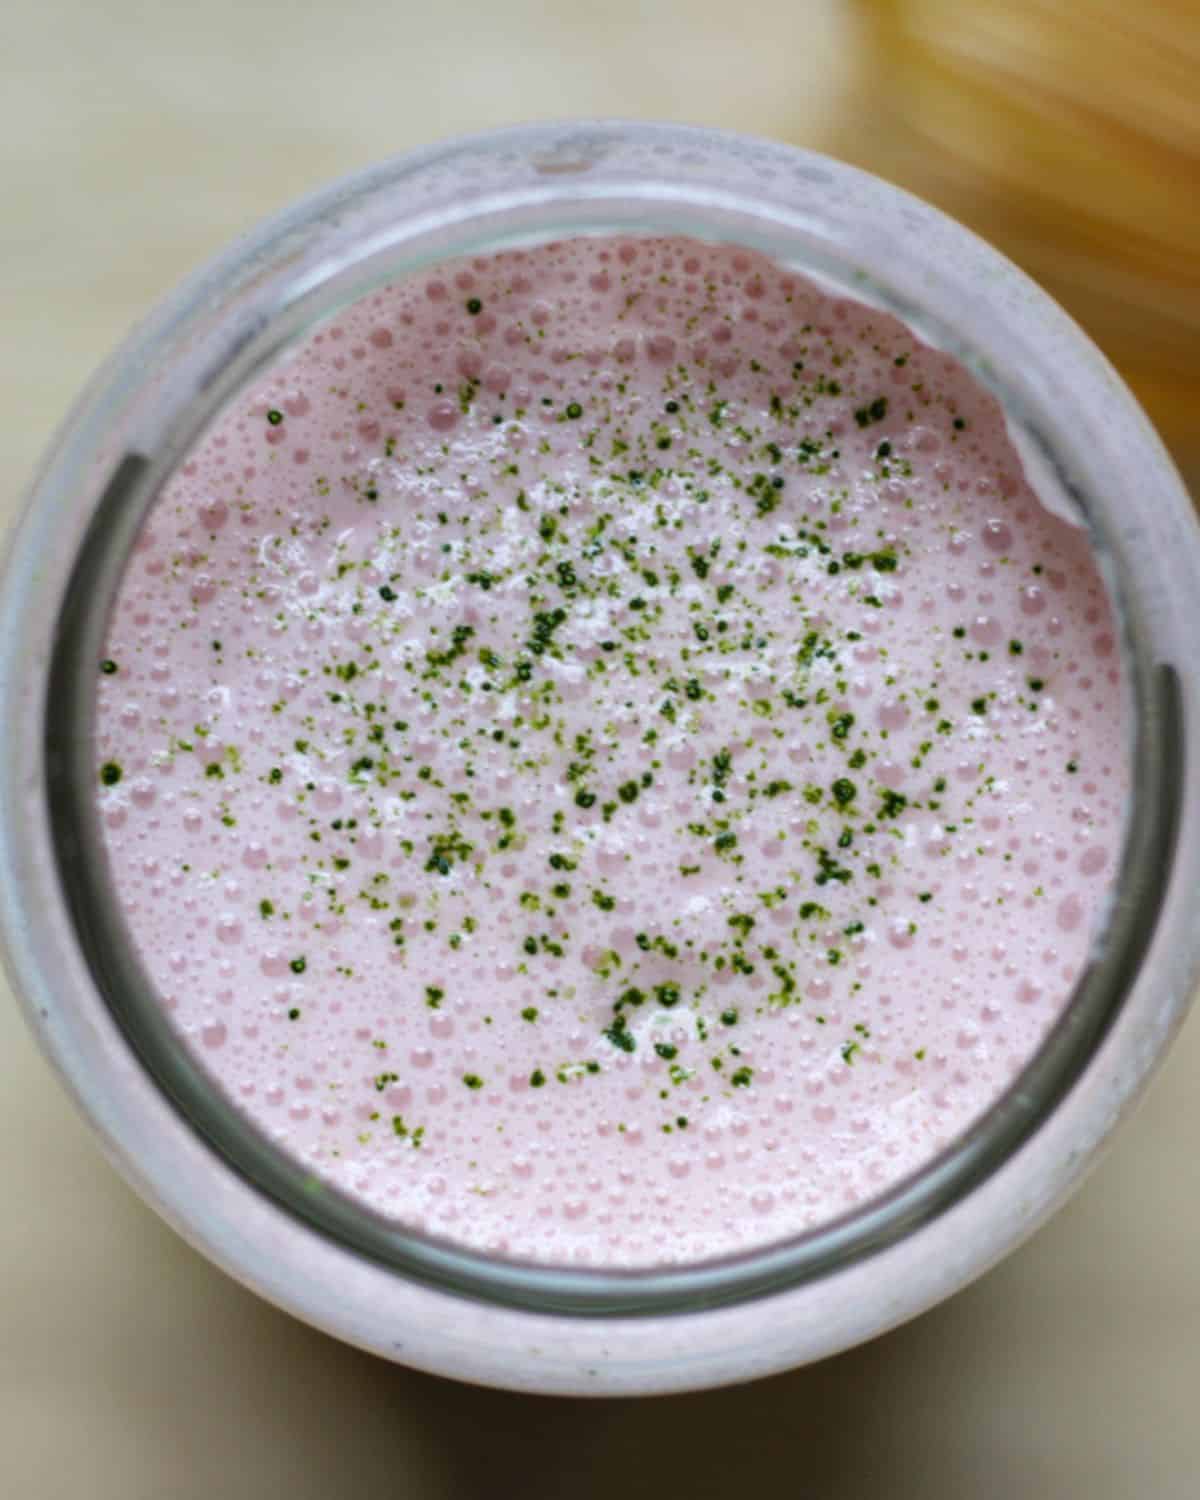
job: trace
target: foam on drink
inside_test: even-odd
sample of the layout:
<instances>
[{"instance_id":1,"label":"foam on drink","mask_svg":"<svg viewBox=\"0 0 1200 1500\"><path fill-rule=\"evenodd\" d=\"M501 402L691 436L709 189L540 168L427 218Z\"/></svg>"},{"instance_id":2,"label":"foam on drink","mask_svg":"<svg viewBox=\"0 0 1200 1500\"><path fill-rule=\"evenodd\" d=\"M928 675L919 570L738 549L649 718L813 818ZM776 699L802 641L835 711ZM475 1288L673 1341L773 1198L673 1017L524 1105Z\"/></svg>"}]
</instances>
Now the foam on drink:
<instances>
[{"instance_id":1,"label":"foam on drink","mask_svg":"<svg viewBox=\"0 0 1200 1500\"><path fill-rule=\"evenodd\" d=\"M222 415L156 504L122 583L98 680L97 793L115 881L147 972L183 1038L251 1121L322 1176L400 1222L482 1248L546 1260L621 1266L694 1260L791 1235L859 1205L935 1155L1009 1086L1060 1014L1083 965L1112 877L1129 784L1126 713L1112 611L1084 533L1038 504L993 399L954 361L881 312L830 295L754 253L690 240L592 237L459 262L385 288L342 312Z\"/></svg>"}]
</instances>

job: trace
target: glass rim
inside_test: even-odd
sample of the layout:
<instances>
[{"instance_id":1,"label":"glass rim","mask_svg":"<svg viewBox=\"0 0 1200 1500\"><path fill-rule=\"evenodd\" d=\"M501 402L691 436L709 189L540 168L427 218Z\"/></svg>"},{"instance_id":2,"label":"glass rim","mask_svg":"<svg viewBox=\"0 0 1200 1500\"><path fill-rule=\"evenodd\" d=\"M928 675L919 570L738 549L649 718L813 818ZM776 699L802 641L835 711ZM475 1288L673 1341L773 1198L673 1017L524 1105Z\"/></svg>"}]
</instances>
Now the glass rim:
<instances>
[{"instance_id":1,"label":"glass rim","mask_svg":"<svg viewBox=\"0 0 1200 1500\"><path fill-rule=\"evenodd\" d=\"M162 436L143 452L133 446L111 466L57 613L42 724L50 833L60 882L76 938L98 989L134 1054L176 1112L233 1171L307 1228L412 1280L492 1305L572 1316L657 1316L739 1303L810 1282L887 1248L958 1204L1022 1148L1078 1081L1108 1033L1152 937L1171 870L1181 794L1182 710L1178 673L1153 657L1124 537L1106 531L1104 510L1074 476L1081 468L984 349L965 342L959 332L833 243L825 256L797 239L802 222L752 193L719 192L679 182L577 173L569 162L528 189L482 194L362 240L350 237L315 270L309 265L290 284L277 266L267 278L273 289L249 328L233 327L223 355L189 390L167 392ZM874 302L956 357L985 383L1093 529L1106 560L1132 702L1131 801L1108 915L1071 998L1033 1057L1004 1094L925 1166L852 1211L790 1238L705 1261L610 1270L497 1257L398 1225L327 1183L256 1129L225 1097L170 1023L141 967L108 876L93 794L92 717L95 701L95 642L103 639L109 608L141 521L199 434L245 383L268 368L335 307L380 283L448 259L517 242L601 230L614 233L676 232L745 243L800 271L834 281L844 295ZM243 255L277 247L283 229L325 213L339 184L262 226ZM427 151L351 178L385 194ZM1092 440L1085 423L1076 433L1079 444Z\"/></svg>"}]
</instances>

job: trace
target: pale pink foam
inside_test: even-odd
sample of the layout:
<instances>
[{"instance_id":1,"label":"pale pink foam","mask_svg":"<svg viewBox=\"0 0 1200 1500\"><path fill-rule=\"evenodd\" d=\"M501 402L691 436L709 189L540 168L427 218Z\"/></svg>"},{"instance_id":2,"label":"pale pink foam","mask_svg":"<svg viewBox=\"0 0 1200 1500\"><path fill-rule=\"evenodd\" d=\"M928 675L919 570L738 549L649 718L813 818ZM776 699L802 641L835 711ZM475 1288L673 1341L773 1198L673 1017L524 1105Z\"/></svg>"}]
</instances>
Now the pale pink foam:
<instances>
[{"instance_id":1,"label":"pale pink foam","mask_svg":"<svg viewBox=\"0 0 1200 1500\"><path fill-rule=\"evenodd\" d=\"M1001 1092L1056 1018L1081 970L1117 856L1129 776L1115 624L1083 534L1046 513L1023 480L999 410L959 367L879 312L830 298L751 253L683 241L586 239L474 260L371 295L237 400L167 487L122 587L98 680L97 797L128 920L173 1025L243 1112L317 1173L401 1222L506 1253L596 1264L642 1264L743 1249L810 1226L871 1197L930 1158Z\"/></svg>"}]
</instances>

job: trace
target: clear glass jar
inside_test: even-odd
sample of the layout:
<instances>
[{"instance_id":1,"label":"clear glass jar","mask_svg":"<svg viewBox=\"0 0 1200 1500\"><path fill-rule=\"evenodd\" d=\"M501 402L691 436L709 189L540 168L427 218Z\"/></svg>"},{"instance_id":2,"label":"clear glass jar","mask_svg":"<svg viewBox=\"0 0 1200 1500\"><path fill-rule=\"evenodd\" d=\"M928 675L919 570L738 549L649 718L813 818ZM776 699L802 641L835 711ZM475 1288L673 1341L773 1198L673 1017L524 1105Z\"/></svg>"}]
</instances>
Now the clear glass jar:
<instances>
[{"instance_id":1,"label":"clear glass jar","mask_svg":"<svg viewBox=\"0 0 1200 1500\"><path fill-rule=\"evenodd\" d=\"M1179 480L1145 418L1102 356L1050 300L996 252L942 215L882 182L813 153L700 129L587 122L506 130L408 154L322 190L264 225L168 297L97 375L50 450L11 545L0 600L0 687L9 729L0 780L0 914L10 971L41 1044L130 1182L200 1250L268 1298L334 1335L422 1369L519 1390L604 1394L679 1390L739 1381L816 1359L875 1335L953 1292L1024 1238L1068 1194L1139 1090L1181 1021L1200 967L1194 893L1200 886L1200 680L1188 664L1200 630L1200 533ZM852 1214L798 1238L723 1261L635 1272L547 1268L487 1257L399 1230L314 1180L235 1114L184 1049L151 996L108 890L92 806L94 650L126 558L149 503L203 428L241 386L332 310L384 281L451 257L581 232L672 232L744 244L901 317L923 338L961 358L1002 402L1034 483L1048 503L1083 517L1117 603L1134 712L1134 787L1121 862L1103 932L1067 1010L1027 1069L974 1127L916 1175Z\"/></svg>"}]
</instances>

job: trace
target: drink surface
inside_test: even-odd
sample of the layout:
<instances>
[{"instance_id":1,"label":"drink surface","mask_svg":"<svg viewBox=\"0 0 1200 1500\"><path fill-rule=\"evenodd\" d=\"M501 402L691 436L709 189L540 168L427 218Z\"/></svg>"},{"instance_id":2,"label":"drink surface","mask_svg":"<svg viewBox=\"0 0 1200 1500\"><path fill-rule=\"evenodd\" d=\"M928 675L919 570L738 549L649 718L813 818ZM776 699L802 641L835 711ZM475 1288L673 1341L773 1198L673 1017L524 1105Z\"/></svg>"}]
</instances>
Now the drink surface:
<instances>
[{"instance_id":1,"label":"drink surface","mask_svg":"<svg viewBox=\"0 0 1200 1500\"><path fill-rule=\"evenodd\" d=\"M380 290L338 315L221 417L159 499L123 580L98 675L97 793L113 876L144 965L179 1031L248 1119L326 1179L399 1221L469 1245L548 1261L623 1266L685 1261L754 1247L845 1213L931 1159L1007 1088L1061 1012L1082 967L1113 875L1129 783L1126 710L1113 614L1084 533L1044 510L1026 482L997 405L960 366L878 311L833 297L750 252L687 240L582 238L456 263Z\"/></svg>"}]
</instances>

